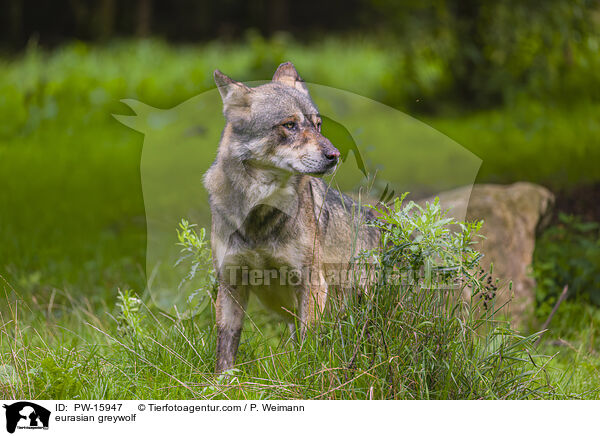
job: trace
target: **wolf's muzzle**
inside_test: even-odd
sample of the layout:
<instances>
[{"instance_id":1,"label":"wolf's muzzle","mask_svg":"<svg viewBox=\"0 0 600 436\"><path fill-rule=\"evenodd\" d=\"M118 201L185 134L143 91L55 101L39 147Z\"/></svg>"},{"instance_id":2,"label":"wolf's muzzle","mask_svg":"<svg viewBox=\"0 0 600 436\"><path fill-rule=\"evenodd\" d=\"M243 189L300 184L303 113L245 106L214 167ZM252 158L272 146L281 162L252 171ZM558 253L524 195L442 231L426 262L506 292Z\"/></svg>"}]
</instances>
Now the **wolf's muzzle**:
<instances>
[{"instance_id":1,"label":"wolf's muzzle","mask_svg":"<svg viewBox=\"0 0 600 436\"><path fill-rule=\"evenodd\" d=\"M322 151L323 155L326 160L328 167L332 167L337 164L340 156L340 151L336 148L327 140L326 144L322 144Z\"/></svg>"}]
</instances>

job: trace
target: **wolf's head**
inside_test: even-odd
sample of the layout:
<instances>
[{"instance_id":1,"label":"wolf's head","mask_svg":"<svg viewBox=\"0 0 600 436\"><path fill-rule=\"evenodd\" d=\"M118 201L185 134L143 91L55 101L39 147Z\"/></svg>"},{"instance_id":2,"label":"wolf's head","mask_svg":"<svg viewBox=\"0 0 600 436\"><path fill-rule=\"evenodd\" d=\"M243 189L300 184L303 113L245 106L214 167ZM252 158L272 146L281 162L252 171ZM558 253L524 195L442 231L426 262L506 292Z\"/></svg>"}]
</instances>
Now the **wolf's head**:
<instances>
[{"instance_id":1,"label":"wolf's head","mask_svg":"<svg viewBox=\"0 0 600 436\"><path fill-rule=\"evenodd\" d=\"M332 171L337 164L340 153L321 133L321 119L305 85L292 64L288 62L279 66L271 82L251 89L242 83L233 80L218 70L213 74L223 101L223 112L227 122L221 146L228 147L229 154L249 165L259 168L282 171L294 174L305 174L320 175Z\"/></svg>"}]
</instances>

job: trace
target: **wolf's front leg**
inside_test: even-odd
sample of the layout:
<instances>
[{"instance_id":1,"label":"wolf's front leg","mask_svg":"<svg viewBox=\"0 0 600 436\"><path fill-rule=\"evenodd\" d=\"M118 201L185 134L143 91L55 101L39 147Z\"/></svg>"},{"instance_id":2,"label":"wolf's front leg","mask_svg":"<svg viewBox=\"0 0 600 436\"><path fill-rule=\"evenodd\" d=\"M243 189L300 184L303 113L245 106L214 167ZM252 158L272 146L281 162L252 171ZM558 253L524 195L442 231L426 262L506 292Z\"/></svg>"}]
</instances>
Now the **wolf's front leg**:
<instances>
[{"instance_id":1,"label":"wolf's front leg","mask_svg":"<svg viewBox=\"0 0 600 436\"><path fill-rule=\"evenodd\" d=\"M298 313L300 324L300 337L302 341L305 337L306 333L309 328L314 325L318 318L324 311L327 298L328 290L327 284L325 280L323 271L318 269L308 282L304 284L303 288L301 289L300 302Z\"/></svg>"},{"instance_id":2,"label":"wolf's front leg","mask_svg":"<svg viewBox=\"0 0 600 436\"><path fill-rule=\"evenodd\" d=\"M216 365L216 372L219 373L229 369L233 368L239 344L244 317L248 298L248 291L244 289L237 289L221 284L220 283L217 297L216 312L217 336Z\"/></svg>"}]
</instances>

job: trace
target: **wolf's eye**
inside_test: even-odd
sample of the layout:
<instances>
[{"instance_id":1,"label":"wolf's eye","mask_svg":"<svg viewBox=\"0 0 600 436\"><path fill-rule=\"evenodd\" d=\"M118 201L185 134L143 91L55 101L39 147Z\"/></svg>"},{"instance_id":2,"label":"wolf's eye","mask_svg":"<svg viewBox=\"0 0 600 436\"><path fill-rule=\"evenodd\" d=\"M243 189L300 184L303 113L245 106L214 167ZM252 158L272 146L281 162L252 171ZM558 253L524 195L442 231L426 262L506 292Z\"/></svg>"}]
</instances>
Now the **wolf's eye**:
<instances>
[{"instance_id":1,"label":"wolf's eye","mask_svg":"<svg viewBox=\"0 0 600 436\"><path fill-rule=\"evenodd\" d=\"M316 128L318 132L321 132L322 123L320 121L316 123Z\"/></svg>"},{"instance_id":2,"label":"wolf's eye","mask_svg":"<svg viewBox=\"0 0 600 436\"><path fill-rule=\"evenodd\" d=\"M289 130L294 130L296 127L296 123L294 122L287 122L281 125L284 125L282 126Z\"/></svg>"}]
</instances>

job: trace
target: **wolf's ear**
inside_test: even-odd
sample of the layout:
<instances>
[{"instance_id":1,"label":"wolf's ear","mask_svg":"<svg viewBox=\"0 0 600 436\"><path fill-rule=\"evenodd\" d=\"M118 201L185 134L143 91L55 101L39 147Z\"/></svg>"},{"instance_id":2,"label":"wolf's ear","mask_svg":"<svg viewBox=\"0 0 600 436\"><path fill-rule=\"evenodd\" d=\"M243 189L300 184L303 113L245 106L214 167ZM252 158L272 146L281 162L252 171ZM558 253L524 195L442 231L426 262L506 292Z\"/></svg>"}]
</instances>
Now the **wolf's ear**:
<instances>
[{"instance_id":1,"label":"wolf's ear","mask_svg":"<svg viewBox=\"0 0 600 436\"><path fill-rule=\"evenodd\" d=\"M302 92L308 95L309 93L307 88L304 82L291 62L283 63L279 66L274 74L272 81L277 82L293 87Z\"/></svg>"},{"instance_id":2,"label":"wolf's ear","mask_svg":"<svg viewBox=\"0 0 600 436\"><path fill-rule=\"evenodd\" d=\"M214 79L222 99L224 107L224 111L226 118L231 111L239 112L249 108L250 104L250 94L252 93L252 89L243 84L232 79L218 70L214 70Z\"/></svg>"}]
</instances>

